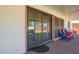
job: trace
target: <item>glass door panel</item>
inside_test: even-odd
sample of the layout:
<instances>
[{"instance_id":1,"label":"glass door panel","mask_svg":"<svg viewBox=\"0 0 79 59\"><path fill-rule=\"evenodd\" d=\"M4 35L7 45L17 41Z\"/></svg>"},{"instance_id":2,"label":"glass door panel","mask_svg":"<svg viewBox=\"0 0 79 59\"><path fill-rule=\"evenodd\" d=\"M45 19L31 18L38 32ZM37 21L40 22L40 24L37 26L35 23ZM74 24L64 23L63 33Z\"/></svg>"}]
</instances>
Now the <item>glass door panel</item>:
<instances>
[{"instance_id":1,"label":"glass door panel","mask_svg":"<svg viewBox=\"0 0 79 59\"><path fill-rule=\"evenodd\" d=\"M35 16L35 40L40 41L38 40L42 39L42 25L41 18L41 14L37 13Z\"/></svg>"},{"instance_id":2,"label":"glass door panel","mask_svg":"<svg viewBox=\"0 0 79 59\"><path fill-rule=\"evenodd\" d=\"M58 32L60 28L60 24L59 26L60 21L59 23L60 19L56 17L55 18L55 38L59 37L59 32Z\"/></svg>"},{"instance_id":3,"label":"glass door panel","mask_svg":"<svg viewBox=\"0 0 79 59\"><path fill-rule=\"evenodd\" d=\"M34 19L35 15L34 17L34 11L33 13L30 9L28 15L28 41L27 45L28 43L28 48L32 47L32 46L35 42L35 27L34 29L35 25L35 17Z\"/></svg>"},{"instance_id":4,"label":"glass door panel","mask_svg":"<svg viewBox=\"0 0 79 59\"><path fill-rule=\"evenodd\" d=\"M51 36L50 31L51 33L50 26L50 20L47 16L43 16L43 39L46 40L50 40L51 38Z\"/></svg>"},{"instance_id":5,"label":"glass door panel","mask_svg":"<svg viewBox=\"0 0 79 59\"><path fill-rule=\"evenodd\" d=\"M62 19L60 19L60 29L63 28L64 28L64 20Z\"/></svg>"},{"instance_id":6,"label":"glass door panel","mask_svg":"<svg viewBox=\"0 0 79 59\"><path fill-rule=\"evenodd\" d=\"M52 40L52 25L51 21L52 23L51 18L50 16L47 16L47 23L48 27L47 25L48 29L48 40Z\"/></svg>"}]
</instances>

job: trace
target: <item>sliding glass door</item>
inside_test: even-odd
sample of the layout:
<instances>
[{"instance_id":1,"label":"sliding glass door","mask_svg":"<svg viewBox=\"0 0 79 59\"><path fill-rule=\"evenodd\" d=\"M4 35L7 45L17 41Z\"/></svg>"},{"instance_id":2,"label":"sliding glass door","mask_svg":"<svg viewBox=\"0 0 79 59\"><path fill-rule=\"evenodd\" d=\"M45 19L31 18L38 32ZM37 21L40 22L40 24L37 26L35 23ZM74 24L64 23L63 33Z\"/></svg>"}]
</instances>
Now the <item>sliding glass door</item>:
<instances>
[{"instance_id":1,"label":"sliding glass door","mask_svg":"<svg viewBox=\"0 0 79 59\"><path fill-rule=\"evenodd\" d=\"M28 8L28 40L27 38L28 42L27 40L28 45L28 49L41 45L50 40L52 40L51 35L52 37L51 32L52 34L51 29L51 16L49 15L47 15L40 11L34 10L36 9Z\"/></svg>"}]
</instances>

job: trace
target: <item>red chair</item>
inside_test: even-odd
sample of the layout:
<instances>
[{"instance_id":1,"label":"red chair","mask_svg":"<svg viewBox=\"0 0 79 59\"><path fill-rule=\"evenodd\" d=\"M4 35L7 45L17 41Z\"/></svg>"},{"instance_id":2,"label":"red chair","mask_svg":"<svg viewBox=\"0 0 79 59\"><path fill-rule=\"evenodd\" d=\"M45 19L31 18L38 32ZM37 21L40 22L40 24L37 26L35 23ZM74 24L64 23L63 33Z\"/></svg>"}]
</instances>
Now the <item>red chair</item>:
<instances>
[{"instance_id":1,"label":"red chair","mask_svg":"<svg viewBox=\"0 0 79 59\"><path fill-rule=\"evenodd\" d=\"M67 32L67 33L70 38L71 41L73 37L70 31Z\"/></svg>"}]
</instances>

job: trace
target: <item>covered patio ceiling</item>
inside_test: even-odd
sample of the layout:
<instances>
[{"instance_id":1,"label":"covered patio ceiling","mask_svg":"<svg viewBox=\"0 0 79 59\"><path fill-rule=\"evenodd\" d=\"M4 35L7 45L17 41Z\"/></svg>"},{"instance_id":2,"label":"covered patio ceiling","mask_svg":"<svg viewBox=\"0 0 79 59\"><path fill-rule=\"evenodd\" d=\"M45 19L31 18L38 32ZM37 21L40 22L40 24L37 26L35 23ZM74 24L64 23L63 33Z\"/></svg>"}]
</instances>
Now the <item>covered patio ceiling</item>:
<instances>
[{"instance_id":1,"label":"covered patio ceiling","mask_svg":"<svg viewBox=\"0 0 79 59\"><path fill-rule=\"evenodd\" d=\"M79 5L44 5L47 7L52 10L53 10L54 7L56 9L64 15L70 20L79 20Z\"/></svg>"}]
</instances>

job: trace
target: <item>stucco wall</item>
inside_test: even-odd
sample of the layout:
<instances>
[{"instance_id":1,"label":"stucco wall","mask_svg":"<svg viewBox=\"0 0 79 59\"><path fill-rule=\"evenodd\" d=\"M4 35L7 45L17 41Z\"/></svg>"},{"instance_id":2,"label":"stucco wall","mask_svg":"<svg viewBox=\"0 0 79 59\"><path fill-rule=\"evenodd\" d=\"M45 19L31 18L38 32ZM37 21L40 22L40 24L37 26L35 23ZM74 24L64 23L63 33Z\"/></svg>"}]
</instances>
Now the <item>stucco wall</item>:
<instances>
[{"instance_id":1,"label":"stucco wall","mask_svg":"<svg viewBox=\"0 0 79 59\"><path fill-rule=\"evenodd\" d=\"M25 6L0 6L0 53L25 53Z\"/></svg>"}]
</instances>

